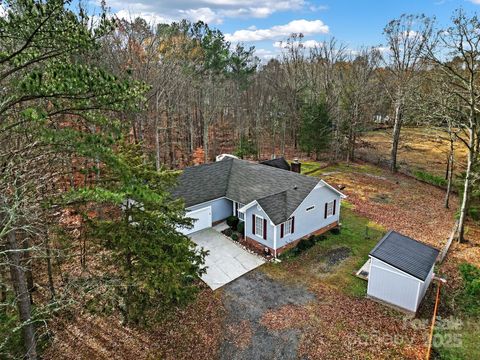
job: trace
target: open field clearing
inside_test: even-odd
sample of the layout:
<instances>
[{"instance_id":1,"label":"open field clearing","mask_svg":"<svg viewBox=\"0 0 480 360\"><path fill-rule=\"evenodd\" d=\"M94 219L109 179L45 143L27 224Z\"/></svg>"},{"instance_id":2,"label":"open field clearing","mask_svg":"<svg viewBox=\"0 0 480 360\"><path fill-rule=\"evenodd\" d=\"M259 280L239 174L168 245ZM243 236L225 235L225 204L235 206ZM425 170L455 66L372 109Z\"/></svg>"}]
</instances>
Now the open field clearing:
<instances>
[{"instance_id":1,"label":"open field clearing","mask_svg":"<svg viewBox=\"0 0 480 360\"><path fill-rule=\"evenodd\" d=\"M449 142L447 133L437 129L426 127L404 127L402 129L398 154L398 162L400 169L411 173L415 171L420 171L427 172L436 176L444 177L446 169L450 143ZM376 163L385 163L390 159L391 137L392 139L391 129L366 132L361 137L362 142L357 151L358 156L363 159ZM454 170L457 175L465 169L466 153L466 148L459 140L455 144L455 165Z\"/></svg>"}]
</instances>

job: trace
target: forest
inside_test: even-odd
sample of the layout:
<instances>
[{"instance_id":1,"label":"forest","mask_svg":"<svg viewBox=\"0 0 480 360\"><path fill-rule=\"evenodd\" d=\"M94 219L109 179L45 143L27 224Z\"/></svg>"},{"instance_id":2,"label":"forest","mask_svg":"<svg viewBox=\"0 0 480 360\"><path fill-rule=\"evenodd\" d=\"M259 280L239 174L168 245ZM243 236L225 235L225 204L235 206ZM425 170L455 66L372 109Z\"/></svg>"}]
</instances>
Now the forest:
<instances>
[{"instance_id":1,"label":"forest","mask_svg":"<svg viewBox=\"0 0 480 360\"><path fill-rule=\"evenodd\" d=\"M384 45L353 49L331 36L315 47L305 46L303 34L292 34L280 43L280 56L267 60L258 58L254 47L228 42L222 32L201 21L151 25L143 18L121 19L112 16L104 3L101 14L95 16L65 0L7 0L0 3L0 215L0 358L40 359L55 337L54 319L74 319L77 312L118 317L123 325L145 329L167 320L177 310L190 305L203 291L197 277L205 272L205 252L197 250L188 237L177 231L179 225L188 225L183 203L169 194L183 167L215 161L216 154L231 153L243 159L256 161L281 157L336 166L370 162L368 137L383 134L388 140L387 153L376 165L391 174L402 173L442 188L442 207L455 209L455 240L462 244L472 240L469 228L480 221L480 19L476 16L457 9L448 25L422 15L401 15L384 25ZM415 128L435 130L426 136L448 145L446 154L435 167L440 176L427 172L411 173L399 159L404 131ZM479 296L478 277L471 291Z\"/></svg>"}]
</instances>

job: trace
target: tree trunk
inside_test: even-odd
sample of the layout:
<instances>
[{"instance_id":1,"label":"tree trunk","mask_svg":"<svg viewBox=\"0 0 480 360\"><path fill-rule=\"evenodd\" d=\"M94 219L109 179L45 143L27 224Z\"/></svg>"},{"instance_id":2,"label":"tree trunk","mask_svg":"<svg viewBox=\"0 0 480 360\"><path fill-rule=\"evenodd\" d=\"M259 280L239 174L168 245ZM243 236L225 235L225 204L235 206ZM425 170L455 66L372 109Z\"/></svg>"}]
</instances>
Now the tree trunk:
<instances>
[{"instance_id":1,"label":"tree trunk","mask_svg":"<svg viewBox=\"0 0 480 360\"><path fill-rule=\"evenodd\" d=\"M475 157L475 134L473 128L468 128L469 136L469 141L467 162L467 166L464 184L463 196L460 209L460 215L458 229L458 242L464 242L465 223L467 215L471 192L471 185L472 169Z\"/></svg>"},{"instance_id":2,"label":"tree trunk","mask_svg":"<svg viewBox=\"0 0 480 360\"><path fill-rule=\"evenodd\" d=\"M402 122L401 104L400 106L399 102L395 107L395 114L394 127L392 136L391 157L391 164L390 169L393 173L397 172L397 158L398 148L400 137L400 133Z\"/></svg>"},{"instance_id":3,"label":"tree trunk","mask_svg":"<svg viewBox=\"0 0 480 360\"><path fill-rule=\"evenodd\" d=\"M17 240L15 232L11 231L7 236L9 249L8 256L11 278L17 302L20 320L23 325L22 326L23 339L26 352L25 357L26 359L31 360L37 359L35 332L34 325L31 321L31 305L27 281L25 271L21 261L21 250Z\"/></svg>"},{"instance_id":4,"label":"tree trunk","mask_svg":"<svg viewBox=\"0 0 480 360\"><path fill-rule=\"evenodd\" d=\"M159 171L161 163L160 158L160 146L159 131L158 127L159 119L159 97L158 90L156 94L155 111L154 121L155 141L155 148L156 170Z\"/></svg>"},{"instance_id":5,"label":"tree trunk","mask_svg":"<svg viewBox=\"0 0 480 360\"><path fill-rule=\"evenodd\" d=\"M205 163L208 163L209 159L209 154L208 156L209 148L209 144L208 146L209 138L209 133L208 135L209 127L209 121L207 117L208 116L204 116L203 127L203 133L204 157Z\"/></svg>"},{"instance_id":6,"label":"tree trunk","mask_svg":"<svg viewBox=\"0 0 480 360\"><path fill-rule=\"evenodd\" d=\"M450 148L447 167L447 187L444 206L448 209L449 207L449 201L453 176L453 172L454 152L454 142L451 136L450 138Z\"/></svg>"},{"instance_id":7,"label":"tree trunk","mask_svg":"<svg viewBox=\"0 0 480 360\"><path fill-rule=\"evenodd\" d=\"M24 270L27 282L27 284L29 295L30 302L32 305L34 304L32 295L35 290L35 288L32 271L31 266L31 259L29 254L29 250L28 250L30 245L28 237L26 237L23 241L23 249L24 249L22 262L23 262L25 270Z\"/></svg>"},{"instance_id":8,"label":"tree trunk","mask_svg":"<svg viewBox=\"0 0 480 360\"><path fill-rule=\"evenodd\" d=\"M45 233L45 244L46 254L47 268L48 282L51 300L55 299L55 288L53 278L53 273L51 257L50 240L48 230L46 230Z\"/></svg>"}]
</instances>

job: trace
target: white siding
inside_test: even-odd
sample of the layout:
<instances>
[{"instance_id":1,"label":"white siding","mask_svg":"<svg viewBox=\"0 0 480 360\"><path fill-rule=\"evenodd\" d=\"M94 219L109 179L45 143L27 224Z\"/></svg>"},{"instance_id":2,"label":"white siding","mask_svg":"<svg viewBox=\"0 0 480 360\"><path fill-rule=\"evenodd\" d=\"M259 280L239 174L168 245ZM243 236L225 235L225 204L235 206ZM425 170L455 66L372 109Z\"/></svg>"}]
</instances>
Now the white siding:
<instances>
[{"instance_id":1,"label":"white siding","mask_svg":"<svg viewBox=\"0 0 480 360\"><path fill-rule=\"evenodd\" d=\"M216 222L225 219L233 213L232 206L232 201L225 198L220 198L192 206L185 210L190 211L196 210L210 206L212 211L212 222Z\"/></svg>"},{"instance_id":2,"label":"white siding","mask_svg":"<svg viewBox=\"0 0 480 360\"><path fill-rule=\"evenodd\" d=\"M419 303L418 298L423 295L421 289L422 281L391 266L373 257L372 258L368 281L368 287L367 291L368 295L387 302L409 311L416 312Z\"/></svg>"},{"instance_id":3,"label":"white siding","mask_svg":"<svg viewBox=\"0 0 480 360\"><path fill-rule=\"evenodd\" d=\"M420 304L433 278L434 265L433 265L425 281L426 282L421 283L420 288L419 295L417 299L417 309Z\"/></svg>"},{"instance_id":4,"label":"white siding","mask_svg":"<svg viewBox=\"0 0 480 360\"><path fill-rule=\"evenodd\" d=\"M294 233L280 238L281 233L280 228L280 224L276 226L277 230L276 233L277 239L276 244L278 249L279 248L307 235L315 231L339 220L340 214L340 195L328 187L319 185L321 186L314 188L294 212L291 216L295 216L295 220ZM329 217L325 219L324 215L325 207L325 203L329 202L335 200L336 200L336 204L335 215ZM305 210L312 206L316 207L312 210L307 211Z\"/></svg>"},{"instance_id":5,"label":"white siding","mask_svg":"<svg viewBox=\"0 0 480 360\"><path fill-rule=\"evenodd\" d=\"M193 219L193 227L189 228L179 227L177 230L186 235L208 228L212 226L212 213L210 205L202 208L187 212L186 217Z\"/></svg>"},{"instance_id":6,"label":"white siding","mask_svg":"<svg viewBox=\"0 0 480 360\"><path fill-rule=\"evenodd\" d=\"M274 233L274 228L270 220L266 214L263 210L259 205L254 205L247 209L245 216L246 221L245 222L245 235L255 240L261 244L269 247L273 249L274 247L273 237ZM267 220L267 238L265 241L262 236L253 234L252 230L252 214L259 216Z\"/></svg>"}]
</instances>

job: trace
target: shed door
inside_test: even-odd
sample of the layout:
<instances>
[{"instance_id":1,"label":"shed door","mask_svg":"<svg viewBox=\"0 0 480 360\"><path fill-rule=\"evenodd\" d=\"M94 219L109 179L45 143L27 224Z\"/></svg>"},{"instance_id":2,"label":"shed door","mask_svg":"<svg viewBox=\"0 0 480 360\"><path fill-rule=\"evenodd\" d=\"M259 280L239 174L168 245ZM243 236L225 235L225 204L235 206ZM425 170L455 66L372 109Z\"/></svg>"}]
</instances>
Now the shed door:
<instances>
[{"instance_id":1,"label":"shed door","mask_svg":"<svg viewBox=\"0 0 480 360\"><path fill-rule=\"evenodd\" d=\"M212 211L210 206L192 211L186 213L186 217L190 218L195 219L193 228L189 229L182 228L179 231L186 235L193 233L212 226Z\"/></svg>"}]
</instances>

